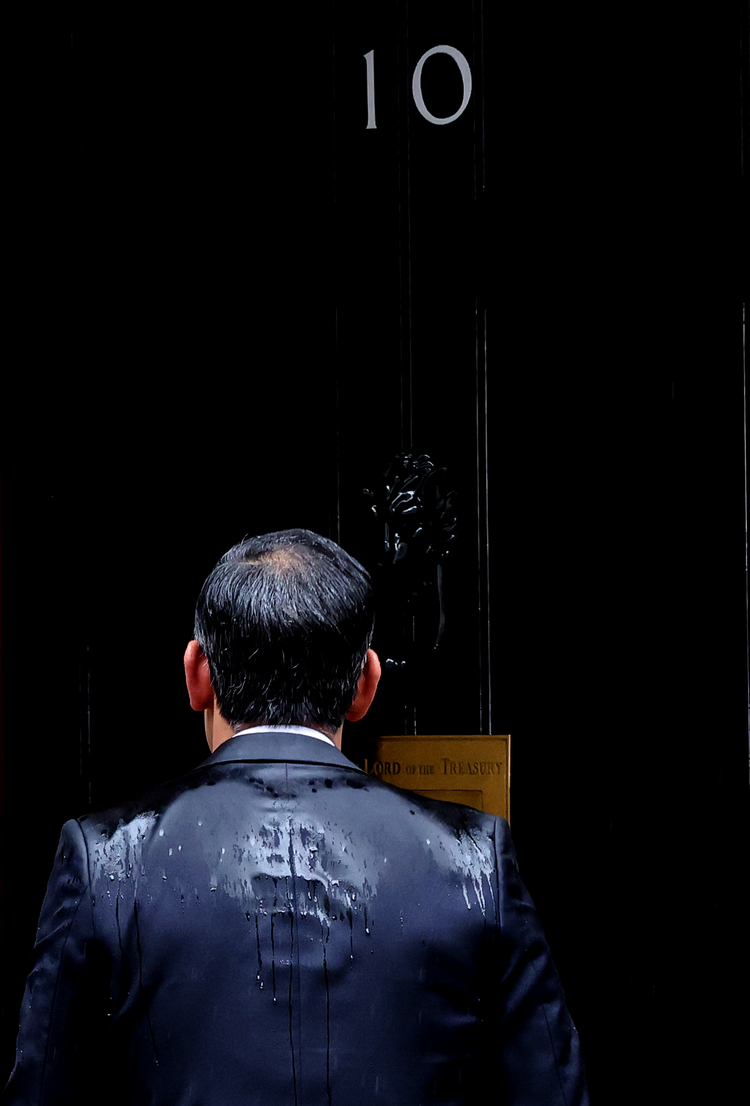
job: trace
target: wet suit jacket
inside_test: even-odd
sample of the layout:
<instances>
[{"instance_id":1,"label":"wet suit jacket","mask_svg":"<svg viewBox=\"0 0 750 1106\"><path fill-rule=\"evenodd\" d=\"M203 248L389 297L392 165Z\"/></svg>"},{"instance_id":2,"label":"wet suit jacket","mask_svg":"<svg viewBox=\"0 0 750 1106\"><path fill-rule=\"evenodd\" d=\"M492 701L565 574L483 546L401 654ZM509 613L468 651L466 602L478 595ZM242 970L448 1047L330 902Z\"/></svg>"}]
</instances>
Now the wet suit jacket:
<instances>
[{"instance_id":1,"label":"wet suit jacket","mask_svg":"<svg viewBox=\"0 0 750 1106\"><path fill-rule=\"evenodd\" d=\"M133 803L65 823L45 900L21 1016L17 1061L3 1100L9 1106L120 1103L130 1106L343 1106L504 1103L514 1106L583 1106L588 1103L577 1037L532 903L520 880L506 822L453 803L433 801L373 780L334 747L307 735L266 733L238 736L221 745L200 767Z\"/></svg>"}]
</instances>

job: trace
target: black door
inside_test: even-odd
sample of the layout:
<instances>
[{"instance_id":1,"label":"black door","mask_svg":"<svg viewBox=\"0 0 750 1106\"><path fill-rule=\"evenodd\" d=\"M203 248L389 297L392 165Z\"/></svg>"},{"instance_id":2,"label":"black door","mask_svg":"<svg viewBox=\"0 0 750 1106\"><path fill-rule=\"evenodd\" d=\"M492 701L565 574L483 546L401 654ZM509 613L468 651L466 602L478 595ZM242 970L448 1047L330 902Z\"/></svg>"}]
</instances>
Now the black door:
<instances>
[{"instance_id":1,"label":"black door","mask_svg":"<svg viewBox=\"0 0 750 1106\"><path fill-rule=\"evenodd\" d=\"M730 1099L745 1038L732 1001L747 966L743 872L747 823L747 640L744 525L741 102L736 44L748 31L737 12L716 12L699 26L661 14L551 8L511 13L480 4L388 3L353 11L350 4L259 14L231 27L82 21L57 39L31 34L17 45L10 368L3 407L2 524L6 943L11 950L5 1040L8 1063L33 928L62 822L171 777L204 759L201 720L189 712L180 664L200 583L221 552L245 533L303 525L338 539L371 566L382 588L377 647L389 664L374 712L345 738L355 760L377 733L512 733L513 829L523 874L541 912L583 1042L595 1101L677 1100L688 1086L707 1101ZM388 487L418 488L426 531L396 566Z\"/></svg>"}]
</instances>

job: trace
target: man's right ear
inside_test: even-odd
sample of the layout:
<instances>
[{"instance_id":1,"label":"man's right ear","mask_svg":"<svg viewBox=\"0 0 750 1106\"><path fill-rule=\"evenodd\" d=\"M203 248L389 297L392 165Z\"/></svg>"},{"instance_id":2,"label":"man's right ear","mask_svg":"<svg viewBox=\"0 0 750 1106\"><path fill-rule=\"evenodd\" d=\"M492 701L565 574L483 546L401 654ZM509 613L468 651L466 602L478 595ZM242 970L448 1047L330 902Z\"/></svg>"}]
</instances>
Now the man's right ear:
<instances>
[{"instance_id":1,"label":"man's right ear","mask_svg":"<svg viewBox=\"0 0 750 1106\"><path fill-rule=\"evenodd\" d=\"M214 695L208 662L198 642L194 640L189 642L184 655L184 661L185 675L191 708L196 711L202 711L212 708L214 703Z\"/></svg>"}]
</instances>

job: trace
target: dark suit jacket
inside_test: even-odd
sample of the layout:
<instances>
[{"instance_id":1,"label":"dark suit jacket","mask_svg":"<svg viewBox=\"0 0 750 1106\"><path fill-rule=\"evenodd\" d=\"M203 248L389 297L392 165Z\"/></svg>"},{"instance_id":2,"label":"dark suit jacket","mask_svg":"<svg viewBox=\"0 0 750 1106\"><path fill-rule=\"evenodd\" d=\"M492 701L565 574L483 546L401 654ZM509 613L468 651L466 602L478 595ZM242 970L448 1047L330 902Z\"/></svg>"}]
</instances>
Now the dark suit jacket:
<instances>
[{"instance_id":1,"label":"dark suit jacket","mask_svg":"<svg viewBox=\"0 0 750 1106\"><path fill-rule=\"evenodd\" d=\"M459 805L428 800L371 779L333 747L310 736L273 733L237 737L222 745L203 765L134 803L65 824L45 900L21 1017L17 1063L5 1093L12 1106L127 1103L133 1106L370 1106L503 1102L521 1106L580 1106L587 1101L578 1042L533 905L519 879L506 822Z\"/></svg>"}]
</instances>

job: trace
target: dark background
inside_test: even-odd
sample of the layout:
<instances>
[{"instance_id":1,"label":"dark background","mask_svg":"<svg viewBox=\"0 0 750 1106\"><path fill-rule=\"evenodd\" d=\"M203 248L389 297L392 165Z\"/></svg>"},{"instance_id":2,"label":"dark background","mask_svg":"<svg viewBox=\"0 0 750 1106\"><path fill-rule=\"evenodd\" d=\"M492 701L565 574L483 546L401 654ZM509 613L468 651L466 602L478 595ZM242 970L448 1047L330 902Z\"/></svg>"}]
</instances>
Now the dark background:
<instances>
[{"instance_id":1,"label":"dark background","mask_svg":"<svg viewBox=\"0 0 750 1106\"><path fill-rule=\"evenodd\" d=\"M398 451L427 452L446 472L457 501L458 542L445 567L446 635L437 653L424 647L422 628L382 635L377 648L409 657L407 675L386 679L370 717L344 737L354 760L376 732L512 733L512 820L522 873L538 904L582 1039L594 1103L733 1100L745 1082L746 1021L736 1007L747 989L747 636L744 546L743 319L746 256L748 35L745 5L722 3L695 15L678 5L562 8L547 4L511 14L480 4L301 5L231 23L77 17L57 32L25 27L11 41L9 321L2 420L2 605L4 778L5 1063L8 1068L28 953L61 822L178 774L205 757L201 719L189 712L180 663L199 586L219 554L243 534L299 524L331 535L371 564L376 560L364 496ZM473 70L472 102L456 123L434 127L415 111L410 79L419 56L439 42L461 49ZM462 93L451 61L434 57L424 66L424 98L435 115L456 111ZM364 53L375 49L377 129L367 131Z\"/></svg>"}]
</instances>

